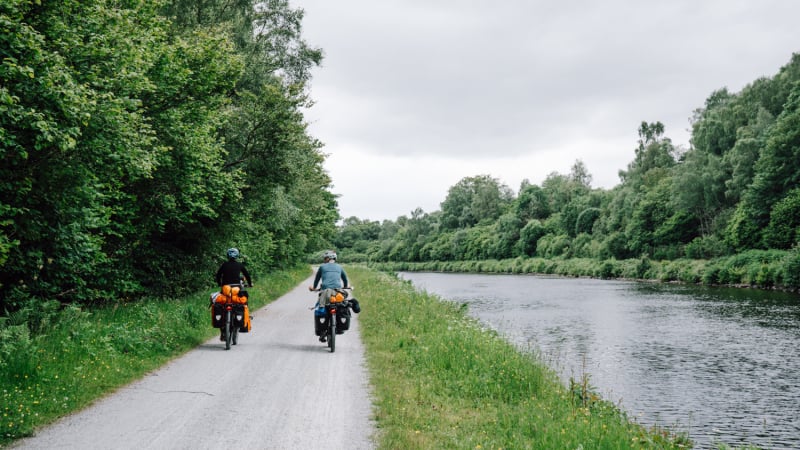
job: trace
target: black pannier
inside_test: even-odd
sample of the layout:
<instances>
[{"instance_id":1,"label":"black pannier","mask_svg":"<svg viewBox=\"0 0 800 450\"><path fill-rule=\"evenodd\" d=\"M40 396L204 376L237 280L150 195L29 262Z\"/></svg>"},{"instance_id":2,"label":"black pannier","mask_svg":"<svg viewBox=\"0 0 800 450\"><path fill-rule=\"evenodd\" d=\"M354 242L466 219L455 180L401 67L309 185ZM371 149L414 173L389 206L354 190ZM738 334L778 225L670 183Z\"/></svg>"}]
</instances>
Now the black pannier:
<instances>
[{"instance_id":1,"label":"black pannier","mask_svg":"<svg viewBox=\"0 0 800 450\"><path fill-rule=\"evenodd\" d=\"M341 304L337 306L337 313L336 315L337 319L336 328L337 334L341 334L345 331L349 330L350 325L351 315L348 306Z\"/></svg>"},{"instance_id":2,"label":"black pannier","mask_svg":"<svg viewBox=\"0 0 800 450\"><path fill-rule=\"evenodd\" d=\"M225 305L218 303L214 303L212 307L212 326L215 328L223 328L225 321Z\"/></svg>"}]
</instances>

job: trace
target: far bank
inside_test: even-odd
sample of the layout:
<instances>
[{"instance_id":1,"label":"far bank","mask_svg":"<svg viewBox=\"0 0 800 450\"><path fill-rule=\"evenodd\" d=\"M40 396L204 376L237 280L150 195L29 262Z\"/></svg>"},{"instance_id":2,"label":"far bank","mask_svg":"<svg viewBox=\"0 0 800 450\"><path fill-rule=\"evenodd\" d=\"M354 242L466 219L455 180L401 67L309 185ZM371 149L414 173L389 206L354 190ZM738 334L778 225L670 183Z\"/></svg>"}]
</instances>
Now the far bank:
<instances>
[{"instance_id":1,"label":"far bank","mask_svg":"<svg viewBox=\"0 0 800 450\"><path fill-rule=\"evenodd\" d=\"M520 257L511 259L493 260L402 262L366 262L370 267L386 272L411 271L535 274L567 276L664 282L675 282L713 286L726 286L784 290L794 292L800 291L800 248L789 251L775 250L753 250L733 256L704 260L693 259L655 260L645 257L626 260L582 258L562 259L558 258Z\"/></svg>"}]
</instances>

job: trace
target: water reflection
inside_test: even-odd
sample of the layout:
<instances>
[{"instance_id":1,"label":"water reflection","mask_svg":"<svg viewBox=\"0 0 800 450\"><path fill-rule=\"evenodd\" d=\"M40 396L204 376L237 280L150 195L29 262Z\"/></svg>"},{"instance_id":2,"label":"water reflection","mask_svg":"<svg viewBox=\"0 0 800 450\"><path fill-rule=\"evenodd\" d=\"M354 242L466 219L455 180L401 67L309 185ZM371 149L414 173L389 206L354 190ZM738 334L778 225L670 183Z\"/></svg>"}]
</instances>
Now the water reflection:
<instances>
[{"instance_id":1,"label":"water reflection","mask_svg":"<svg viewBox=\"0 0 800 450\"><path fill-rule=\"evenodd\" d=\"M518 275L489 275L422 273L400 273L401 277L412 281L415 286L451 300L470 304L469 312L523 348L536 350L565 380L589 374L591 384L609 400L617 402L641 423L671 426L688 432L698 448L715 448L716 442L732 445L755 444L765 448L800 448L800 297L793 294L766 291Z\"/></svg>"}]
</instances>

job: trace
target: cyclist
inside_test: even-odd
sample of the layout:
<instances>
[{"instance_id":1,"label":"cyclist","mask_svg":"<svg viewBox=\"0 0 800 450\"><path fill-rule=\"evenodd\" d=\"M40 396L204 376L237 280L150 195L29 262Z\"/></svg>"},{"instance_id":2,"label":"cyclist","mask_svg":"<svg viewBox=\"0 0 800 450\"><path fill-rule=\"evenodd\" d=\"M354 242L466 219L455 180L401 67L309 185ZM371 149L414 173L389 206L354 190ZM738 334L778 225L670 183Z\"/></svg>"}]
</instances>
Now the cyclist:
<instances>
[{"instance_id":1,"label":"cyclist","mask_svg":"<svg viewBox=\"0 0 800 450\"><path fill-rule=\"evenodd\" d=\"M242 263L237 260L241 254L237 248L231 248L227 250L228 260L222 264L216 273L215 278L217 285L221 287L225 285L241 285L241 275L243 275L246 282L247 286L252 287L252 280L249 273Z\"/></svg>"},{"instance_id":2,"label":"cyclist","mask_svg":"<svg viewBox=\"0 0 800 450\"><path fill-rule=\"evenodd\" d=\"M328 250L323 255L324 262L317 270L313 284L309 288L310 291L316 290L319 285L320 292L319 301L322 306L328 303L325 300L329 299L332 294L335 295L331 290L344 287L349 287L349 283L345 271L337 262L337 256L335 252ZM315 317L315 330L319 336L320 342L325 342L327 338L321 331L322 327L322 317Z\"/></svg>"},{"instance_id":3,"label":"cyclist","mask_svg":"<svg viewBox=\"0 0 800 450\"><path fill-rule=\"evenodd\" d=\"M237 260L241 254L237 248L231 248L226 251L228 260L221 265L215 275L215 280L217 284L221 288L226 285L237 285L243 287L246 285L242 283L242 275L248 287L253 287L252 278L242 263ZM220 327L220 340L225 341L224 330Z\"/></svg>"}]
</instances>

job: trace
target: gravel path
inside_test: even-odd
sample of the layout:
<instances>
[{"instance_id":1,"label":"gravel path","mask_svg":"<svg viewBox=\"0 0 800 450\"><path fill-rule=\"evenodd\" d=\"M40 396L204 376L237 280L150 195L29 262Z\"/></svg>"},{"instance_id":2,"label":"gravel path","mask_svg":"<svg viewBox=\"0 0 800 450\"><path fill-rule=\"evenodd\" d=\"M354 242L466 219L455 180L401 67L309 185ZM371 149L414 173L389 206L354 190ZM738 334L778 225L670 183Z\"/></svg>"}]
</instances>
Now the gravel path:
<instances>
[{"instance_id":1,"label":"gravel path","mask_svg":"<svg viewBox=\"0 0 800 450\"><path fill-rule=\"evenodd\" d=\"M356 313L349 331L337 337L335 353L331 354L325 344L319 343L313 332L312 313L308 308L314 304L316 294L306 290L311 280L306 280L291 292L254 313L253 328L250 333L239 335L239 344L226 351L218 337L208 341L189 353L81 411L37 432L34 436L17 442L12 448L35 449L362 449L375 448L371 438L376 428L372 421L371 401Z\"/></svg>"}]
</instances>

